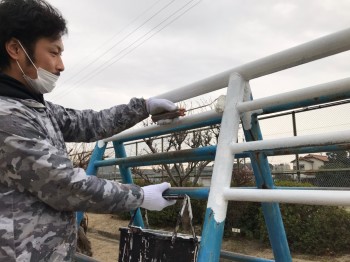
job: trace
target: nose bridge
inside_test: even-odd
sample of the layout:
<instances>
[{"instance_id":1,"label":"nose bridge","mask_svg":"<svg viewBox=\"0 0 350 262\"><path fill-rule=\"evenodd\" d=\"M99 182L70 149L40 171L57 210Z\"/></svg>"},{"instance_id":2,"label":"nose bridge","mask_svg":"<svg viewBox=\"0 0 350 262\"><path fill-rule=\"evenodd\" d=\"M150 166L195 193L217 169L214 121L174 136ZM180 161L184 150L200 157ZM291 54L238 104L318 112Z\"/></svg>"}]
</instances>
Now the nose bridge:
<instances>
[{"instance_id":1,"label":"nose bridge","mask_svg":"<svg viewBox=\"0 0 350 262\"><path fill-rule=\"evenodd\" d=\"M63 61L62 56L58 56L57 69L60 71L64 71L65 67Z\"/></svg>"}]
</instances>

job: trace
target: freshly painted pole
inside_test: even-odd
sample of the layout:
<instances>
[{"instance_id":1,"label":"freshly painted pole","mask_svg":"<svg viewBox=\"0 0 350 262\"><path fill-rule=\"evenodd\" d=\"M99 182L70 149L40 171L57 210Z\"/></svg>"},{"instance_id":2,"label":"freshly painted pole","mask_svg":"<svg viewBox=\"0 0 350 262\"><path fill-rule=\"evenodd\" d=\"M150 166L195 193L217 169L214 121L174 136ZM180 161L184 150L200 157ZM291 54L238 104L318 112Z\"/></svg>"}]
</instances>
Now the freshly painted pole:
<instances>
[{"instance_id":1,"label":"freshly painted pole","mask_svg":"<svg viewBox=\"0 0 350 262\"><path fill-rule=\"evenodd\" d=\"M227 87L230 74L236 72L243 76L246 81L300 65L346 51L350 50L350 28L349 28L308 42L291 48L245 64L228 70L199 81L156 96L158 98L163 98L168 99L174 102L178 102L214 91L223 88Z\"/></svg>"},{"instance_id":2,"label":"freshly painted pole","mask_svg":"<svg viewBox=\"0 0 350 262\"><path fill-rule=\"evenodd\" d=\"M174 119L171 124L163 125L152 125L136 129L132 129L126 130L109 138L103 139L104 142L114 141L123 142L131 141L148 137L152 137L170 133L198 128L206 126L214 125L220 123L222 114L217 112L213 110L208 111L197 114L179 118L180 119Z\"/></svg>"},{"instance_id":3,"label":"freshly painted pole","mask_svg":"<svg viewBox=\"0 0 350 262\"><path fill-rule=\"evenodd\" d=\"M268 156L287 155L295 154L296 153L300 154L309 153L317 153L322 152L339 151L350 150L350 143L346 144L344 144L326 145L313 146L295 147L288 148L272 149L263 149L264 153Z\"/></svg>"},{"instance_id":4,"label":"freshly painted pole","mask_svg":"<svg viewBox=\"0 0 350 262\"><path fill-rule=\"evenodd\" d=\"M289 203L295 204L318 205L341 206L350 206L350 190L307 190L307 188L303 190L293 189L294 190L274 189L249 189L231 188L229 189L225 189L223 194L226 200L241 201L264 202Z\"/></svg>"},{"instance_id":5,"label":"freshly painted pole","mask_svg":"<svg viewBox=\"0 0 350 262\"><path fill-rule=\"evenodd\" d=\"M119 165L119 169L122 176L123 183L125 183L129 184L133 183L132 177L130 169L122 165ZM113 142L113 146L115 151L115 156L118 158L125 158L126 156L125 148L123 144L124 143ZM137 212L134 219L134 225L144 228L144 225L141 212L139 208L135 211Z\"/></svg>"},{"instance_id":6,"label":"freshly painted pole","mask_svg":"<svg viewBox=\"0 0 350 262\"><path fill-rule=\"evenodd\" d=\"M317 134L300 136L294 137L273 139L256 141L249 142L245 143L241 143L237 145L232 142L231 147L233 154L240 153L254 152L275 149L280 150L285 149L289 149L295 147L309 147L330 145L343 144L348 144L350 141L350 133L347 129L346 131L342 131L330 132L323 134Z\"/></svg>"},{"instance_id":7,"label":"freshly painted pole","mask_svg":"<svg viewBox=\"0 0 350 262\"><path fill-rule=\"evenodd\" d=\"M272 247L273 253L276 261L281 262L291 262L292 260L284 227L280 210L278 203L262 203L261 205L266 225L269 235L270 242ZM250 156L253 169L257 187L261 189L266 188L272 189L274 186L268 161L266 155L262 153L258 153L254 154L252 152L251 157ZM263 140L259 124L256 115L252 115L250 129L248 130L243 128L246 140L247 141ZM231 149L241 145L232 143ZM256 143L254 142L246 142L249 143Z\"/></svg>"},{"instance_id":8,"label":"freshly painted pole","mask_svg":"<svg viewBox=\"0 0 350 262\"><path fill-rule=\"evenodd\" d=\"M240 116L236 106L237 102L243 101L244 92L246 83L242 77L238 74L234 73L230 77L227 93L227 98L225 104L225 110L223 114L215 161L211 183L207 207L198 258L198 262L214 262L219 261L222 240L228 202L223 198L223 188L229 188L231 180L234 158L231 152L229 144L233 141L237 141L238 135L238 131L240 120Z\"/></svg>"},{"instance_id":9,"label":"freshly painted pole","mask_svg":"<svg viewBox=\"0 0 350 262\"><path fill-rule=\"evenodd\" d=\"M295 90L275 95L252 100L239 103L237 106L238 110L242 113L243 112L254 111L259 109L279 107L284 107L295 104L294 108L300 107L299 103L305 104L308 102L313 105L318 104L325 101L329 102L334 100L338 100L341 98L345 99L344 94L350 94L350 78L343 79L310 87ZM288 109L292 109L289 106Z\"/></svg>"}]
</instances>

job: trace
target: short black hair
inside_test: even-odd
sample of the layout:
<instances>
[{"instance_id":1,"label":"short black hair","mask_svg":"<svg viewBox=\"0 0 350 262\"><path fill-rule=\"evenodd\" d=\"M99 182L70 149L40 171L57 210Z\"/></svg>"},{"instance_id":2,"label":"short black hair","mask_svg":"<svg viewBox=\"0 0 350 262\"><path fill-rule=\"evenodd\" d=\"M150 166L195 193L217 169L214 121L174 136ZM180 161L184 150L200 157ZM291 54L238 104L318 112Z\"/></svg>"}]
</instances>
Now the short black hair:
<instances>
[{"instance_id":1,"label":"short black hair","mask_svg":"<svg viewBox=\"0 0 350 262\"><path fill-rule=\"evenodd\" d=\"M21 43L26 49L30 56L33 57L35 43L41 38L45 37L55 39L59 39L60 37L68 32L66 22L59 11L44 0L0 0L0 71L9 66L10 64L10 58L5 48L5 44L12 38L15 38L21 41Z\"/></svg>"}]
</instances>

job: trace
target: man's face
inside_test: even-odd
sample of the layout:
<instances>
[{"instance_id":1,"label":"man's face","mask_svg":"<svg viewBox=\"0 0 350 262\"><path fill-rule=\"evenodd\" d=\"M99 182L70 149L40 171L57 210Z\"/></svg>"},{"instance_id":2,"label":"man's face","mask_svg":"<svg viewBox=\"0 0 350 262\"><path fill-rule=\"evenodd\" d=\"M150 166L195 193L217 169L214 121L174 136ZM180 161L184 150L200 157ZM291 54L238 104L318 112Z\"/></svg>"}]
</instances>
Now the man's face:
<instances>
[{"instance_id":1,"label":"man's face","mask_svg":"<svg viewBox=\"0 0 350 262\"><path fill-rule=\"evenodd\" d=\"M53 40L48 38L41 38L36 42L34 50L33 61L36 67L39 68L39 67L52 73L58 75L64 70L64 66L61 55L64 49L63 43L61 38L57 40ZM37 73L35 67L28 61L30 63L25 63L25 67L24 71L27 75L33 79L37 79Z\"/></svg>"}]
</instances>

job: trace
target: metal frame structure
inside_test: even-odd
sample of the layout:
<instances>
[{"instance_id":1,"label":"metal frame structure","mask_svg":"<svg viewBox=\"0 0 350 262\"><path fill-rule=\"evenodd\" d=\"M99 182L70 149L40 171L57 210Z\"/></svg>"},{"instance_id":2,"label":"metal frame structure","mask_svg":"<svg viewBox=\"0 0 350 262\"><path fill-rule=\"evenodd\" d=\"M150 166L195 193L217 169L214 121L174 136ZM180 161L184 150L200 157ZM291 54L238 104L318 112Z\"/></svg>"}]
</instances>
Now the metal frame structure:
<instances>
[{"instance_id":1,"label":"metal frame structure","mask_svg":"<svg viewBox=\"0 0 350 262\"><path fill-rule=\"evenodd\" d=\"M96 175L98 167L118 164L124 183L132 183L130 167L199 160L214 159L215 163L210 188L172 188L165 193L170 194L188 194L191 198L208 199L207 207L198 258L200 262L219 261L220 256L235 261L272 261L228 252L220 252L228 201L255 201L262 202L262 208L275 260L285 262L292 261L278 203L299 203L321 205L350 205L350 191L338 190L287 190L274 187L267 159L268 155L277 155L340 150L350 147L350 131L334 132L327 134L267 140L263 140L257 116L265 114L341 100L350 98L350 78L340 80L269 97L253 100L249 84L249 80L349 50L350 46L350 28L243 65L175 90L156 96L177 102L223 88L227 88L227 93L224 112L219 114L214 110L185 117L169 125L161 126L150 126L134 130L128 130L97 143L87 170L88 175ZM221 123L218 145L174 152L160 153L154 155L127 157L123 143L134 140L212 125ZM257 188L230 188L233 164L235 157L250 157L256 182ZM116 158L109 160L101 160L108 142L113 142ZM238 129L241 120L247 143L237 143ZM142 216L138 212L135 223L143 228Z\"/></svg>"}]
</instances>

